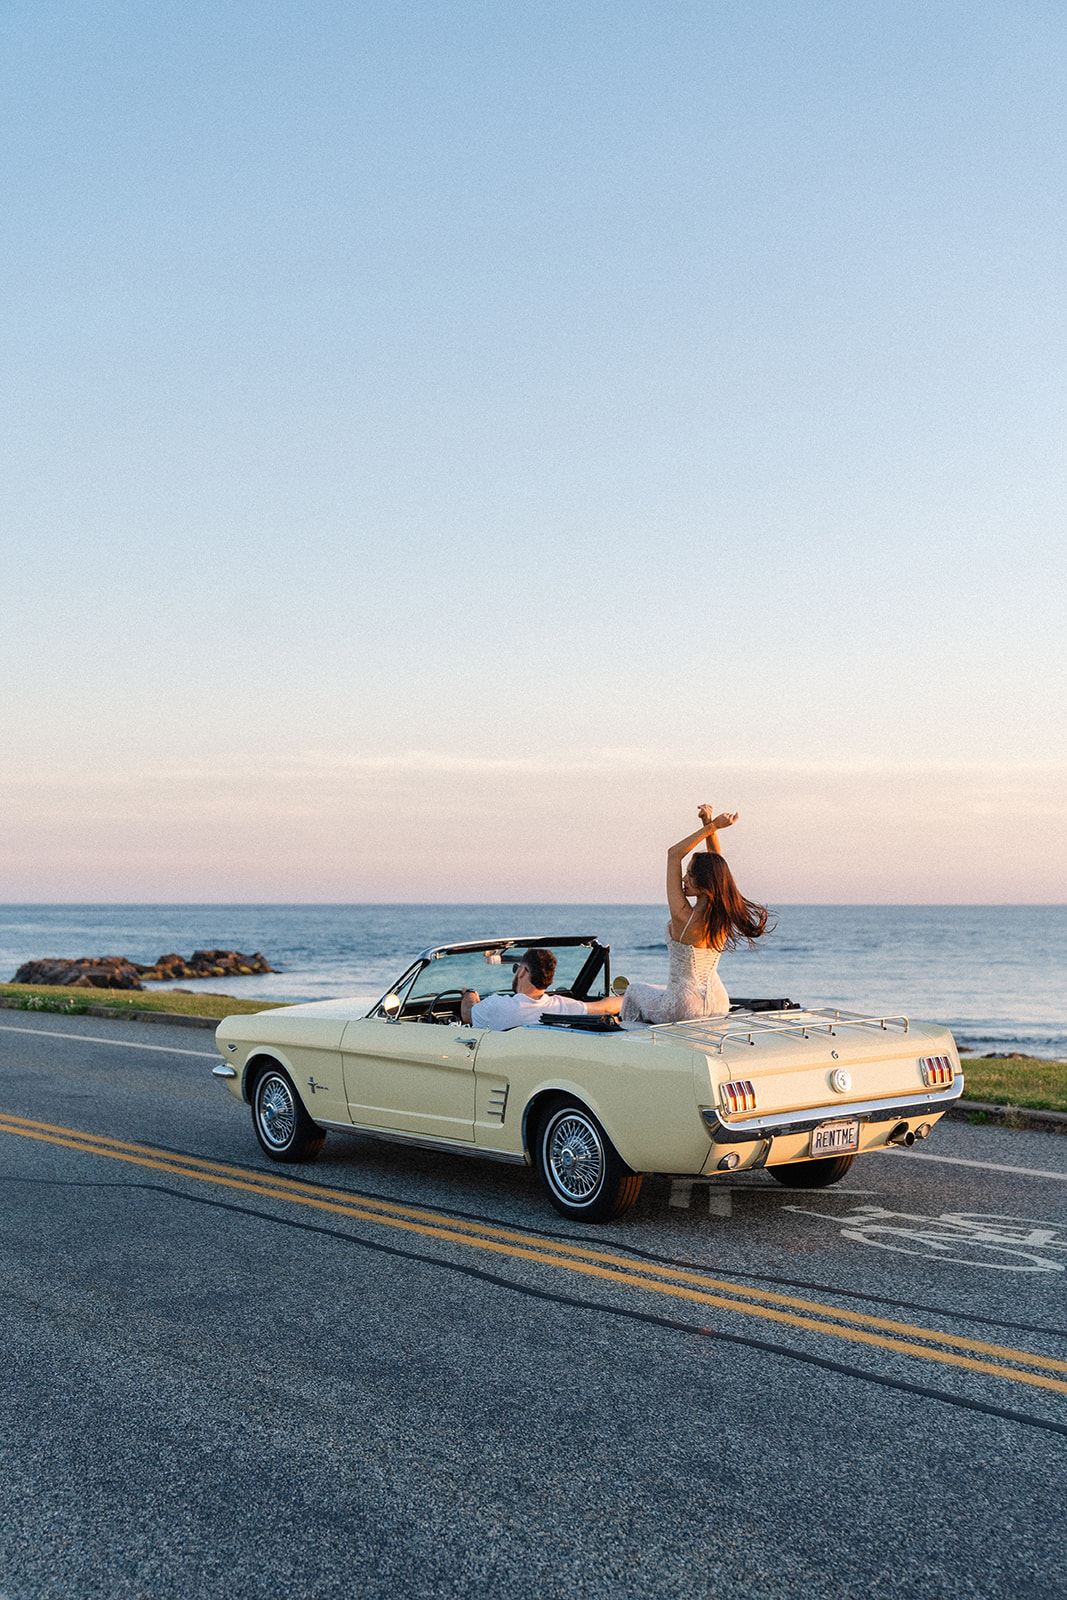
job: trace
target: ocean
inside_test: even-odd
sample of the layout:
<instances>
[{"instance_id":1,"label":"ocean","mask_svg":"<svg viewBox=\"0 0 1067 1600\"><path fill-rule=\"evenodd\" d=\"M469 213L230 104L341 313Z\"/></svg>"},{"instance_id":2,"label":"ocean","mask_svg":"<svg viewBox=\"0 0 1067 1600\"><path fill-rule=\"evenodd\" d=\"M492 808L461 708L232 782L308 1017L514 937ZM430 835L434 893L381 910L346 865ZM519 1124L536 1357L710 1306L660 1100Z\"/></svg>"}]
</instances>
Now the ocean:
<instances>
[{"instance_id":1,"label":"ocean","mask_svg":"<svg viewBox=\"0 0 1067 1600\"><path fill-rule=\"evenodd\" d=\"M24 905L0 906L0 981L10 981L22 961L52 956L121 955L144 964L172 951L187 956L197 947L261 951L277 970L274 974L208 981L203 988L242 997L298 1001L345 996L375 1001L421 948L458 940L517 935L590 934L612 945L612 974L653 982L665 982L664 907L652 905ZM737 995L787 997L811 1005L935 1019L950 1025L961 1044L980 1052L1022 1050L1040 1056L1067 1059L1067 906L778 906L776 931L757 948L725 954L720 969L728 990Z\"/></svg>"}]
</instances>

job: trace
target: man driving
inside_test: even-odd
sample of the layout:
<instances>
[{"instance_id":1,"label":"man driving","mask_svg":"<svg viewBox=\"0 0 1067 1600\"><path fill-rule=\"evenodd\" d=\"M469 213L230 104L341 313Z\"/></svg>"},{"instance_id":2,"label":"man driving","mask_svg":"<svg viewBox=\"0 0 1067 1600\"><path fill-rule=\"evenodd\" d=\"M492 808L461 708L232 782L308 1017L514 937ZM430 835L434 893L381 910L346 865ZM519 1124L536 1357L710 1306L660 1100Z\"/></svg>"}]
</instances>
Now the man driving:
<instances>
[{"instance_id":1,"label":"man driving","mask_svg":"<svg viewBox=\"0 0 1067 1600\"><path fill-rule=\"evenodd\" d=\"M562 995L553 995L546 992L556 970L556 958L552 950L536 947L525 951L516 964L511 994L490 994L483 1001L476 990L464 989L460 1005L460 1014L464 1024L501 1031L538 1025L543 1014L585 1015L601 1013L618 1014L622 997L614 996L584 1002Z\"/></svg>"}]
</instances>

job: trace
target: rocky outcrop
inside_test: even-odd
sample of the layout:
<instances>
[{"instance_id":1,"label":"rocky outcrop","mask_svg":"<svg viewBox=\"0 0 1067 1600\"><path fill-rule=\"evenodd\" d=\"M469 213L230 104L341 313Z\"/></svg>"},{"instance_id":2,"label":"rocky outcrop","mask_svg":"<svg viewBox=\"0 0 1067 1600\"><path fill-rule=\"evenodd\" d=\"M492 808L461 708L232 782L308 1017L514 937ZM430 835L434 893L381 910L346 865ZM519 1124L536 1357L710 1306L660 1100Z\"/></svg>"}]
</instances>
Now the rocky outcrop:
<instances>
[{"instance_id":1,"label":"rocky outcrop","mask_svg":"<svg viewBox=\"0 0 1067 1600\"><path fill-rule=\"evenodd\" d=\"M23 963L12 981L21 984L86 988L140 990L145 982L168 982L180 979L200 979L269 973L275 970L260 952L245 956L242 952L212 949L195 951L188 960L174 953L164 955L148 967L120 957L78 958L49 958Z\"/></svg>"},{"instance_id":2,"label":"rocky outcrop","mask_svg":"<svg viewBox=\"0 0 1067 1600\"><path fill-rule=\"evenodd\" d=\"M194 951L188 961L174 953L161 956L152 966L139 968L141 979L148 981L167 981L270 973L275 970L260 952L249 955L234 951L213 949Z\"/></svg>"},{"instance_id":3,"label":"rocky outcrop","mask_svg":"<svg viewBox=\"0 0 1067 1600\"><path fill-rule=\"evenodd\" d=\"M96 958L50 958L24 963L16 973L12 982L37 985L111 989L139 989L143 987L140 978L141 968L125 958L117 957Z\"/></svg>"}]
</instances>

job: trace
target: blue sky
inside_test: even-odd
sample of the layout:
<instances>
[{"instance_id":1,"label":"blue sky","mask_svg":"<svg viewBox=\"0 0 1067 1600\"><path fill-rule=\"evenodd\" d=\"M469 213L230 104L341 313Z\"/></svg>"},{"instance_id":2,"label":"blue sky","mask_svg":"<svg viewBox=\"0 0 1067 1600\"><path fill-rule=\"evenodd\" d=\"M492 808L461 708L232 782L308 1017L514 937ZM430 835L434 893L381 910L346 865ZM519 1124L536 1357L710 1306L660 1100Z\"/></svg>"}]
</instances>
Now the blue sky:
<instances>
[{"instance_id":1,"label":"blue sky","mask_svg":"<svg viewBox=\"0 0 1067 1600\"><path fill-rule=\"evenodd\" d=\"M753 889L778 900L1067 900L1064 785L1065 173L1067 19L1050 4L357 4L83 4L5 7L3 449L5 744L0 899L657 899L663 850L706 798L744 811L732 848Z\"/></svg>"}]
</instances>

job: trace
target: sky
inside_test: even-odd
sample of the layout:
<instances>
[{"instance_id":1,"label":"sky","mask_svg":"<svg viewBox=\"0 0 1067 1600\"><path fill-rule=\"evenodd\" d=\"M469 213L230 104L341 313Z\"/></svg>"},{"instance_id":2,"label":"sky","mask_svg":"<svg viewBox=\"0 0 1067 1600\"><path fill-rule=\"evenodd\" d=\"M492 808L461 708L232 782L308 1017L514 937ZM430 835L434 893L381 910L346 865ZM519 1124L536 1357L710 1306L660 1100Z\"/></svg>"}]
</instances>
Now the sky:
<instances>
[{"instance_id":1,"label":"sky","mask_svg":"<svg viewBox=\"0 0 1067 1600\"><path fill-rule=\"evenodd\" d=\"M1064 514L1067 483L1067 17L1058 1L505 0L153 0L10 0L0 15L4 83L0 559L0 901L651 901L661 898L665 846L691 831L701 801L742 813L724 844L744 893L776 903L1067 902Z\"/></svg>"}]
</instances>

